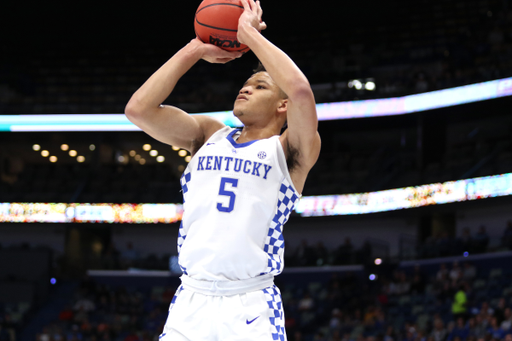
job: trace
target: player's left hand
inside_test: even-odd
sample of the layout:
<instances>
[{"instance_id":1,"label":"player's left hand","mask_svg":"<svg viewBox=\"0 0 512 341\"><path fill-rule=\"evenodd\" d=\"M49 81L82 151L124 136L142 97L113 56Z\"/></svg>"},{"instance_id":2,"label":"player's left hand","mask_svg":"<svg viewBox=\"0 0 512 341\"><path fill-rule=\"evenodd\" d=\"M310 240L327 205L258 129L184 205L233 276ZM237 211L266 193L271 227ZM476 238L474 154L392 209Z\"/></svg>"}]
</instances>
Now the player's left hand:
<instances>
[{"instance_id":1,"label":"player's left hand","mask_svg":"<svg viewBox=\"0 0 512 341\"><path fill-rule=\"evenodd\" d=\"M238 38L239 42L244 43L243 38L243 34L240 33L243 32L242 27L247 25L255 28L260 32L268 27L262 20L263 10L262 10L260 1L248 0L241 0L244 10L242 14L239 19Z\"/></svg>"}]
</instances>

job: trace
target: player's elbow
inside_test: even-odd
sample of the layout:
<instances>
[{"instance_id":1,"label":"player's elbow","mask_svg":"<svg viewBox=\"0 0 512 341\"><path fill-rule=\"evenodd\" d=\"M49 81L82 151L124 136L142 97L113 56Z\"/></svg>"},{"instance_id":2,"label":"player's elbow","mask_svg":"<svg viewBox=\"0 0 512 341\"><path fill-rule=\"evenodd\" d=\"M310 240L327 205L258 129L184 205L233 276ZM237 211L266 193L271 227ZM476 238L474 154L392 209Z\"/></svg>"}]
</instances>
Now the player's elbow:
<instances>
[{"instance_id":1,"label":"player's elbow","mask_svg":"<svg viewBox=\"0 0 512 341\"><path fill-rule=\"evenodd\" d=\"M314 95L310 85L309 82L305 81L306 82L301 82L295 85L292 90L288 94L289 98L293 100L310 100L314 101Z\"/></svg>"},{"instance_id":2,"label":"player's elbow","mask_svg":"<svg viewBox=\"0 0 512 341\"><path fill-rule=\"evenodd\" d=\"M124 113L130 121L138 120L142 115L144 111L144 108L136 98L132 97L129 101L125 107Z\"/></svg>"}]
</instances>

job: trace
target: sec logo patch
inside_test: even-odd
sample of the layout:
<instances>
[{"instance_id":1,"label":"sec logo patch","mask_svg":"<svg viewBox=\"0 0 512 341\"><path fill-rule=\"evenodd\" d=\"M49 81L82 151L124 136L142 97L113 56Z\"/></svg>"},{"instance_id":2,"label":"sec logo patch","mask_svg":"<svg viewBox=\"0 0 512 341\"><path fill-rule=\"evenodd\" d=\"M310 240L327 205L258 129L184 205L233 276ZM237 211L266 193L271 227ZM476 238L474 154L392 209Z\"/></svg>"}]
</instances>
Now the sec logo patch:
<instances>
[{"instance_id":1,"label":"sec logo patch","mask_svg":"<svg viewBox=\"0 0 512 341\"><path fill-rule=\"evenodd\" d=\"M263 160L264 159L266 158L267 154L263 151L262 151L258 153L258 158Z\"/></svg>"}]
</instances>

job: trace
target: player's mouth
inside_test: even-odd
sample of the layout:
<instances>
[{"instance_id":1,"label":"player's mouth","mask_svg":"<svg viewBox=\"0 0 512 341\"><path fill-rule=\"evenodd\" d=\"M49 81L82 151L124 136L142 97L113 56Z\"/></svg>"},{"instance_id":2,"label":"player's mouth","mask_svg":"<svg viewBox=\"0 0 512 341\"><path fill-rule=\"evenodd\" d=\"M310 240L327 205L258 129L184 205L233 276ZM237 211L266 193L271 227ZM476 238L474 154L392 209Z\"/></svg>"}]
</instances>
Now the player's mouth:
<instances>
[{"instance_id":1,"label":"player's mouth","mask_svg":"<svg viewBox=\"0 0 512 341\"><path fill-rule=\"evenodd\" d=\"M239 95L236 99L237 100L248 100L248 98L247 97L243 95Z\"/></svg>"}]
</instances>

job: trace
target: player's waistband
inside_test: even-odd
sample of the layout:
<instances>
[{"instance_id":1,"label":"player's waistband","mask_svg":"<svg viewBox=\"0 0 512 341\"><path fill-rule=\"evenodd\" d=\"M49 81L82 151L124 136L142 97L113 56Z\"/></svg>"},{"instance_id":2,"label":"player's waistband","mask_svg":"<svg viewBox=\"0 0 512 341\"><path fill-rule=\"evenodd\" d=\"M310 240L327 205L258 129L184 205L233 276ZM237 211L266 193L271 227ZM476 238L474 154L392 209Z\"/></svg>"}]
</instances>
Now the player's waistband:
<instances>
[{"instance_id":1,"label":"player's waistband","mask_svg":"<svg viewBox=\"0 0 512 341\"><path fill-rule=\"evenodd\" d=\"M182 274L181 279L183 287L188 290L206 295L215 296L228 296L246 293L264 289L273 285L274 283L274 276L269 274L253 278L233 281L215 281L197 280Z\"/></svg>"}]
</instances>

